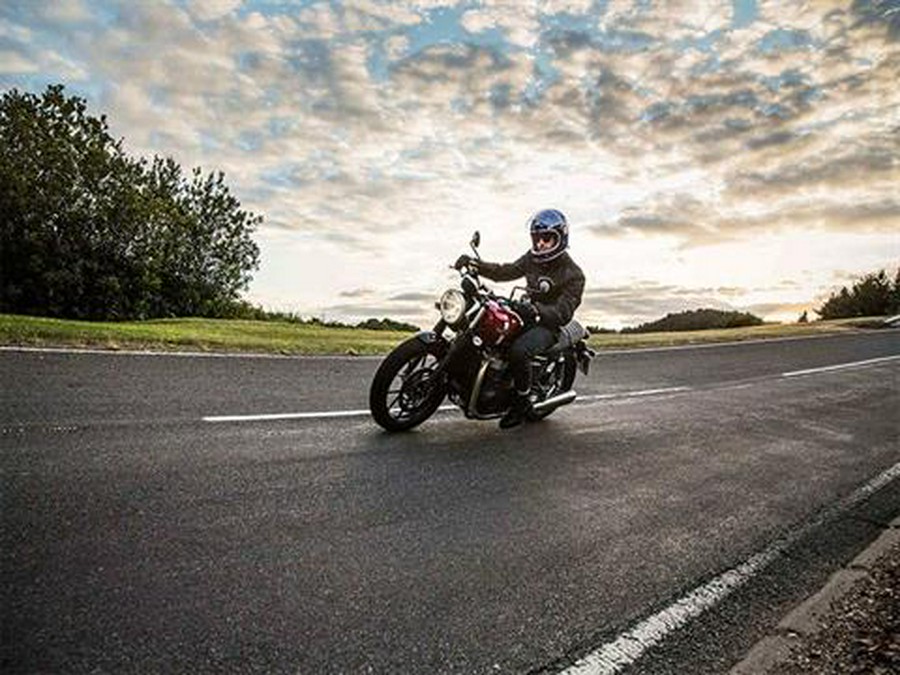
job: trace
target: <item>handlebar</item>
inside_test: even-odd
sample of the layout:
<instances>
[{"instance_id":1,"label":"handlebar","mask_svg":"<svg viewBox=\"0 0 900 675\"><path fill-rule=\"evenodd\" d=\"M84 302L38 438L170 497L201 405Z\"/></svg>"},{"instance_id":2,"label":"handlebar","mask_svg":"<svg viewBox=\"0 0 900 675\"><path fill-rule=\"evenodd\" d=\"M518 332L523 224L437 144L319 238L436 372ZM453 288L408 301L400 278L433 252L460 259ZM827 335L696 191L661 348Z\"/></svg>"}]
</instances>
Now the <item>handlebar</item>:
<instances>
[{"instance_id":1,"label":"handlebar","mask_svg":"<svg viewBox=\"0 0 900 675\"><path fill-rule=\"evenodd\" d=\"M538 288L527 286L515 286L510 293L509 298L497 295L483 283L480 276L477 271L477 265L472 265L464 264L460 266L450 265L449 267L456 270L463 279L467 276L471 277L474 282L476 290L480 292L490 299L513 301L513 296L516 291L523 291L524 297L521 301L531 301L531 296L538 296L547 292L551 286L544 280Z\"/></svg>"}]
</instances>

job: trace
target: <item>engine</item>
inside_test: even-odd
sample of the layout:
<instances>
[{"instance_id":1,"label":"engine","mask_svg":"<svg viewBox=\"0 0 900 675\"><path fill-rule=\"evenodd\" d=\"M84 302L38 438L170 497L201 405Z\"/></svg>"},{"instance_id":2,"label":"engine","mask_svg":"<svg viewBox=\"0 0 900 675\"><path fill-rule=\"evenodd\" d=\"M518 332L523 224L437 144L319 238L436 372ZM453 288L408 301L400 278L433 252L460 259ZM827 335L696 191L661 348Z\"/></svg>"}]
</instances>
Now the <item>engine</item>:
<instances>
[{"instance_id":1,"label":"engine","mask_svg":"<svg viewBox=\"0 0 900 675\"><path fill-rule=\"evenodd\" d=\"M510 405L513 388L512 380L507 370L507 365L505 360L493 356L488 362L482 382L477 405L477 409L480 414L487 415L503 412Z\"/></svg>"}]
</instances>

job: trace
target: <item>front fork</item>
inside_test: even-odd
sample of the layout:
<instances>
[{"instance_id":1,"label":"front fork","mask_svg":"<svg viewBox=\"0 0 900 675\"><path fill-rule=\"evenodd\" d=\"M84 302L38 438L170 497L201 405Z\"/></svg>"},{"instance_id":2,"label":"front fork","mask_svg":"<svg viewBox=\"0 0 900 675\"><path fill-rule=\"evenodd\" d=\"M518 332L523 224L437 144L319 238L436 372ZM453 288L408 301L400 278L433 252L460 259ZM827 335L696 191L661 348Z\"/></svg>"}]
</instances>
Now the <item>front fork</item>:
<instances>
[{"instance_id":1,"label":"front fork","mask_svg":"<svg viewBox=\"0 0 900 675\"><path fill-rule=\"evenodd\" d=\"M420 332L417 337L428 345L440 342L443 351L438 366L435 370L435 376L443 375L456 354L470 339L479 340L473 335L486 309L482 306L478 308L474 308L466 315L469 320L468 325L456 335L450 343L442 336L447 325L442 319L437 322L433 330Z\"/></svg>"}]
</instances>

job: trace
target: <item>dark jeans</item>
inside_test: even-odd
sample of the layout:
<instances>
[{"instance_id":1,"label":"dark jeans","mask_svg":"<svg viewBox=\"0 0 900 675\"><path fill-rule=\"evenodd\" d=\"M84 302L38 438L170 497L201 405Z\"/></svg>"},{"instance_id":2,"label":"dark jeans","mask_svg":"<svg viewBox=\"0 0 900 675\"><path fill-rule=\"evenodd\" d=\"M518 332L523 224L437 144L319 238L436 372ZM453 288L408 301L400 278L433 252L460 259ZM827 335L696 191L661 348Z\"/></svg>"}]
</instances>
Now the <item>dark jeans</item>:
<instances>
[{"instance_id":1,"label":"dark jeans","mask_svg":"<svg viewBox=\"0 0 900 675\"><path fill-rule=\"evenodd\" d=\"M531 390L531 359L536 355L548 350L556 342L554 332L543 326L537 325L526 330L514 341L510 349L509 356L510 370L513 376L516 391L523 394Z\"/></svg>"}]
</instances>

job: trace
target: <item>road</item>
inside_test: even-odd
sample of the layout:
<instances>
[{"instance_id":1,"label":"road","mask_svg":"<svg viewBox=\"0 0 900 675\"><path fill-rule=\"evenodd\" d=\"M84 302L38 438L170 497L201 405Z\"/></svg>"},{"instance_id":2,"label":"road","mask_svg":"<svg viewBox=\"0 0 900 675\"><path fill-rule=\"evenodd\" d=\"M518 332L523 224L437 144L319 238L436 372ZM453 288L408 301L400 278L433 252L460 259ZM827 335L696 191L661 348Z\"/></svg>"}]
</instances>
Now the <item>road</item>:
<instances>
[{"instance_id":1,"label":"road","mask_svg":"<svg viewBox=\"0 0 900 675\"><path fill-rule=\"evenodd\" d=\"M578 672L723 673L782 615L876 536L881 525L900 513L900 340L895 330L829 337L682 349L603 353L588 378L575 382L582 399L543 422L506 432L444 411L410 434L385 435L362 413L376 360L361 358L256 358L0 351L0 431L3 672L528 673Z\"/></svg>"}]
</instances>

